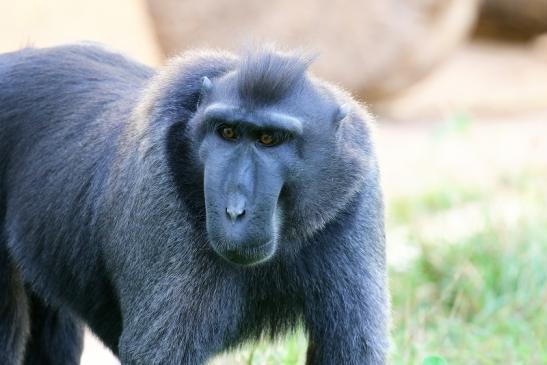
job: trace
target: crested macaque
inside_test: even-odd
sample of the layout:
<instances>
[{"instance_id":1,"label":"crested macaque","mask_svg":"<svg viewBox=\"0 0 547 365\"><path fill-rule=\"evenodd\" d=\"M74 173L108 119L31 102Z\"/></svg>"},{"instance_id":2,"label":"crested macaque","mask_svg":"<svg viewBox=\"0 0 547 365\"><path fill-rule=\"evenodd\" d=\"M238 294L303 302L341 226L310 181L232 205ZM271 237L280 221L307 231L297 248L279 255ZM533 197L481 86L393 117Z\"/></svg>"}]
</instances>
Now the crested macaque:
<instances>
[{"instance_id":1,"label":"crested macaque","mask_svg":"<svg viewBox=\"0 0 547 365\"><path fill-rule=\"evenodd\" d=\"M346 365L385 364L388 345L388 301L384 239L383 207L377 160L370 134L371 116L346 93L310 74L308 57L265 47L234 54L212 51L188 52L157 71L97 45L81 44L42 49L30 48L0 55L0 364L78 364L82 349L82 325L87 325L125 365L200 365L217 354L263 336L275 338L301 325L308 336L307 365Z\"/></svg>"}]
</instances>

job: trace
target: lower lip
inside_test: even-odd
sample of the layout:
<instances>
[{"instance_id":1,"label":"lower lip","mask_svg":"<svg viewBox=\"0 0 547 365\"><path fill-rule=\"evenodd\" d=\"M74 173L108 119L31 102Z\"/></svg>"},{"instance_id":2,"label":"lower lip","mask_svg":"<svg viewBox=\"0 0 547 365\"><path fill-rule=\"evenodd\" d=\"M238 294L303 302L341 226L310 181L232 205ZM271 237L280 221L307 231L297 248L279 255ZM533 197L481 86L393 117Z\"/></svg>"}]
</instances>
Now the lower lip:
<instances>
[{"instance_id":1,"label":"lower lip","mask_svg":"<svg viewBox=\"0 0 547 365\"><path fill-rule=\"evenodd\" d=\"M273 241L271 240L263 244L261 244L256 246L244 247L244 250L260 250L266 247L268 247L272 245L273 243Z\"/></svg>"},{"instance_id":2,"label":"lower lip","mask_svg":"<svg viewBox=\"0 0 547 365\"><path fill-rule=\"evenodd\" d=\"M270 258L273 254L264 254L266 250L270 251L271 246L274 244L273 241L268 241L267 243L252 247L241 248L237 250L232 250L236 252L235 255L245 258L254 258L250 263L238 262L237 258L234 260L229 257L233 256L228 253L225 255L221 253L221 256L230 262L233 263L244 266L249 266L258 264ZM255 261L254 259L255 257L261 257Z\"/></svg>"}]
</instances>

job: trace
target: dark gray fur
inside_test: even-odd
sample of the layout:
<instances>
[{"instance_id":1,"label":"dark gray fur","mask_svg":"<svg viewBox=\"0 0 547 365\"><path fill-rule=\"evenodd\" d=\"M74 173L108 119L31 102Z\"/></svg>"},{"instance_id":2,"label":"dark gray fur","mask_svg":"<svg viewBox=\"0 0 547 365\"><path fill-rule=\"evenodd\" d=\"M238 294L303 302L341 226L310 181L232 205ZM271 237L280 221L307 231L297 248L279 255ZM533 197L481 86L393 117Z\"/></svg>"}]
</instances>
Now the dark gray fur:
<instances>
[{"instance_id":1,"label":"dark gray fur","mask_svg":"<svg viewBox=\"0 0 547 365\"><path fill-rule=\"evenodd\" d=\"M302 324L309 335L308 364L385 364L388 317L382 198L366 112L346 94L306 73L307 60L265 48L239 56L215 52L194 52L176 60L158 72L94 45L75 45L45 49L26 49L0 56L0 363L8 365L33 364L78 364L82 345L80 320L87 324L125 365L172 364L202 365L213 355L262 336L276 337ZM225 119L252 125L282 117L302 122L303 133L276 147L260 147L246 137L232 143L219 138L206 116L212 105L236 107ZM249 209L229 225L225 213L230 205ZM212 82L203 88L204 76ZM264 250L255 244L265 242Z\"/></svg>"},{"instance_id":2,"label":"dark gray fur","mask_svg":"<svg viewBox=\"0 0 547 365\"><path fill-rule=\"evenodd\" d=\"M285 54L269 51L267 47L263 49L245 52L241 59L238 71L237 85L240 97L242 100L266 103L274 103L288 94L298 80L304 76L304 73L312 61L311 57L305 57L301 55L293 54Z\"/></svg>"}]
</instances>

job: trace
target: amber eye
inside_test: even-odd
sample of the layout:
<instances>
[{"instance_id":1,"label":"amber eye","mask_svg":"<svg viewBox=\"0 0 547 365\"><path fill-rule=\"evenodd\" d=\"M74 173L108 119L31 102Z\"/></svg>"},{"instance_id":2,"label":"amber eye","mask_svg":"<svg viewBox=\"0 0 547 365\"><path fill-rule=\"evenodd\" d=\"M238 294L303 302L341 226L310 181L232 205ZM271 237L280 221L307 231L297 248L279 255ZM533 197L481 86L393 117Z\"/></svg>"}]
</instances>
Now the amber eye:
<instances>
[{"instance_id":1,"label":"amber eye","mask_svg":"<svg viewBox=\"0 0 547 365\"><path fill-rule=\"evenodd\" d=\"M276 142L273 135L271 134L266 133L262 133L259 138L259 140L262 145L269 146L276 144Z\"/></svg>"},{"instance_id":2,"label":"amber eye","mask_svg":"<svg viewBox=\"0 0 547 365\"><path fill-rule=\"evenodd\" d=\"M235 130L233 127L229 126L222 126L220 129L220 133L223 138L227 140L232 140L236 139L236 135Z\"/></svg>"}]
</instances>

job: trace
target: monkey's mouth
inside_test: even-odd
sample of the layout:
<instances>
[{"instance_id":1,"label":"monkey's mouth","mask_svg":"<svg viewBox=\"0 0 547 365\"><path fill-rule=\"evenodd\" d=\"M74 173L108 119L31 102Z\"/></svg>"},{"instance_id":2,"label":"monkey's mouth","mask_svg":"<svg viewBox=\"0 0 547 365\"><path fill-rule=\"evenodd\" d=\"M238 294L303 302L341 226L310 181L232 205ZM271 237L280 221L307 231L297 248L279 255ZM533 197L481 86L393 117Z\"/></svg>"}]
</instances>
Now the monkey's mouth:
<instances>
[{"instance_id":1,"label":"monkey's mouth","mask_svg":"<svg viewBox=\"0 0 547 365\"><path fill-rule=\"evenodd\" d=\"M232 263L242 266L249 266L259 264L266 261L272 257L275 253L277 244L276 244L275 240L271 240L265 243L254 245L248 245L242 246L242 245L226 247L220 248L222 249L215 248L215 251L223 258Z\"/></svg>"}]
</instances>

